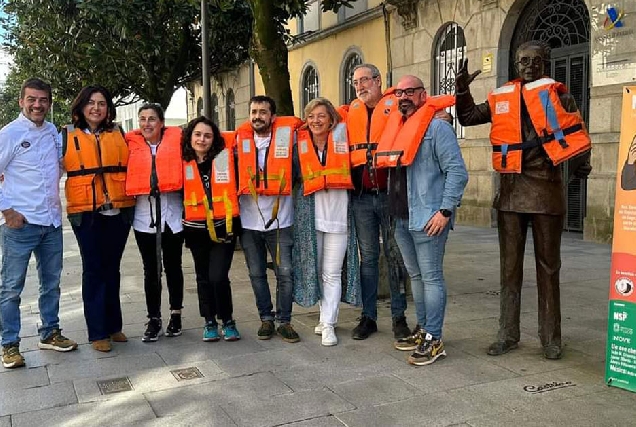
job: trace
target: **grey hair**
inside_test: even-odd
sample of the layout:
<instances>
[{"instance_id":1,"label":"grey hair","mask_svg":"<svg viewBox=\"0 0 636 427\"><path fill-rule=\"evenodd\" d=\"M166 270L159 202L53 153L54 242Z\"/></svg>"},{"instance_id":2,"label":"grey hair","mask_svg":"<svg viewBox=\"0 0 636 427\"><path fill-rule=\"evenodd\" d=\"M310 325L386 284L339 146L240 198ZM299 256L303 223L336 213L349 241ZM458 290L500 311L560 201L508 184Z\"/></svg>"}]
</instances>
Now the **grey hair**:
<instances>
[{"instance_id":1,"label":"grey hair","mask_svg":"<svg viewBox=\"0 0 636 427\"><path fill-rule=\"evenodd\" d=\"M364 63L359 65L358 65L354 68L353 72L355 73L358 69L365 68L370 70L373 78L382 76L381 75L380 71L377 66L374 65L369 63Z\"/></svg>"},{"instance_id":2,"label":"grey hair","mask_svg":"<svg viewBox=\"0 0 636 427\"><path fill-rule=\"evenodd\" d=\"M544 41L538 40L531 40L521 44L516 50L515 55L518 55L519 51L527 49L530 47L535 47L539 48L542 52L544 61L549 61L551 56L551 46Z\"/></svg>"}]
</instances>

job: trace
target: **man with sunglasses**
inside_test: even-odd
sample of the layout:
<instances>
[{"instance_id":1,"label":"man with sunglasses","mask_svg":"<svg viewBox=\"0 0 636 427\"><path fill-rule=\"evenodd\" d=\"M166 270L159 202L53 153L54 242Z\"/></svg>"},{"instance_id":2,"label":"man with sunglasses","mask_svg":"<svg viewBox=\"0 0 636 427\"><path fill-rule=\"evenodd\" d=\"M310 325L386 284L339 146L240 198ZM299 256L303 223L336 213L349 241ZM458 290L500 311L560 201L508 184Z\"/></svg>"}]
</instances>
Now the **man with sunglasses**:
<instances>
[{"instance_id":1,"label":"man with sunglasses","mask_svg":"<svg viewBox=\"0 0 636 427\"><path fill-rule=\"evenodd\" d=\"M372 164L378 141L383 131L390 113L396 110L397 104L392 87L383 93L381 89L382 84L380 72L376 66L371 64L361 64L354 69L352 81L357 97L348 108L346 118L350 147L352 170L352 180L355 188L352 193L352 209L357 235L360 257L361 294L363 306L360 321L352 333L352 339L364 340L371 334L377 331L377 301L379 274L380 233L381 231L383 249L387 261L391 304L393 332L396 339L405 338L411 334L405 318L406 303L405 286L406 272L391 230L387 192L387 170L377 169Z\"/></svg>"},{"instance_id":2,"label":"man with sunglasses","mask_svg":"<svg viewBox=\"0 0 636 427\"><path fill-rule=\"evenodd\" d=\"M562 357L559 276L561 264L560 253L561 237L566 206L561 168L555 158L569 150L564 158L571 155L569 167L577 177L585 178L591 172L588 134L573 98L563 85L545 76L545 69L549 61L550 47L542 42L532 41L520 45L516 53L516 68L520 78L492 91L487 102L475 105L468 86L481 71L469 74L466 59L458 71L456 81L456 107L459 121L464 127L492 122L490 138L493 146L493 166L500 175L500 186L493 205L497 212L498 231L500 244L500 326L497 339L488 349L488 355L498 356L517 348L520 337L520 303L523 274L523 263L528 223L532 224L537 276L539 323L539 334L545 359L558 359Z\"/></svg>"}]
</instances>

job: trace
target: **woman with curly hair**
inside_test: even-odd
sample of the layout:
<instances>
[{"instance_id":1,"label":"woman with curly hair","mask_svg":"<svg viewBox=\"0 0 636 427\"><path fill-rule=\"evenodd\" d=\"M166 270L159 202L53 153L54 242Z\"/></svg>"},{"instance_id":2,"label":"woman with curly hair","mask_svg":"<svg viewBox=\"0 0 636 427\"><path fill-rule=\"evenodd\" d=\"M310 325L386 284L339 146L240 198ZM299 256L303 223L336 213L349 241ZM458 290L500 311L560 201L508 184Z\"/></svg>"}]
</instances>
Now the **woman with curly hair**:
<instances>
[{"instance_id":1,"label":"woman with curly hair","mask_svg":"<svg viewBox=\"0 0 636 427\"><path fill-rule=\"evenodd\" d=\"M215 123L206 117L198 117L190 122L183 133L182 150L184 177L184 229L185 245L191 250L195 268L200 314L205 320L203 335L203 341L210 342L220 341L222 335L225 341L235 341L241 338L233 318L233 304L229 277L239 226L239 212L233 152L234 132L226 132L222 135ZM222 322L221 334L219 334L217 319Z\"/></svg>"}]
</instances>

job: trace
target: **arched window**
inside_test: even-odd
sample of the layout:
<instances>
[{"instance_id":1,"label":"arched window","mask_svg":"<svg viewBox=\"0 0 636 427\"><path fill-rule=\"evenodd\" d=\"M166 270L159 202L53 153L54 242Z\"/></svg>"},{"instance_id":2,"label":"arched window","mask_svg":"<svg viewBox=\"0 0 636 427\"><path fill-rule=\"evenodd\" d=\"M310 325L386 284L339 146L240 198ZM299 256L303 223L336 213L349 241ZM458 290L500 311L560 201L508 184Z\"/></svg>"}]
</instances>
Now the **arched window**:
<instances>
[{"instance_id":1,"label":"arched window","mask_svg":"<svg viewBox=\"0 0 636 427\"><path fill-rule=\"evenodd\" d=\"M232 89L228 89L226 96L226 130L231 131L235 130L235 120L236 122L235 113L235 98L234 93Z\"/></svg>"},{"instance_id":2,"label":"arched window","mask_svg":"<svg viewBox=\"0 0 636 427\"><path fill-rule=\"evenodd\" d=\"M203 101L202 97L199 97L197 101L196 113L198 117L203 115Z\"/></svg>"},{"instance_id":3,"label":"arched window","mask_svg":"<svg viewBox=\"0 0 636 427\"><path fill-rule=\"evenodd\" d=\"M211 97L211 119L218 127L219 123L219 113L218 100L218 96L214 92Z\"/></svg>"},{"instance_id":4,"label":"arched window","mask_svg":"<svg viewBox=\"0 0 636 427\"><path fill-rule=\"evenodd\" d=\"M304 116L304 109L307 104L313 99L319 96L319 83L318 74L316 68L312 65L307 65L302 75L302 88L301 111L301 116Z\"/></svg>"},{"instance_id":5,"label":"arched window","mask_svg":"<svg viewBox=\"0 0 636 427\"><path fill-rule=\"evenodd\" d=\"M353 72L356 66L362 64L362 58L358 52L354 51L346 56L343 62L341 80L343 83L342 92L342 104L350 104L356 97L356 91L352 84L353 76Z\"/></svg>"},{"instance_id":6,"label":"arched window","mask_svg":"<svg viewBox=\"0 0 636 427\"><path fill-rule=\"evenodd\" d=\"M449 23L439 32L435 49L435 54L433 90L433 94L437 95L444 94L455 94L455 81L456 73L462 61L466 55L466 43L463 30L457 23ZM458 138L464 138L464 130L457 120L455 112L455 107L451 107L447 110L453 115L453 122Z\"/></svg>"},{"instance_id":7,"label":"arched window","mask_svg":"<svg viewBox=\"0 0 636 427\"><path fill-rule=\"evenodd\" d=\"M591 36L590 19L588 8L583 0L536 0L527 3L520 15L510 44L509 75L516 76L515 62L518 47L527 41L538 40L547 43L551 49L550 61L546 65L546 72L556 80L565 84L576 103L584 119L588 119L589 110L590 40ZM583 232L587 203L587 180L576 177L570 165L570 160L561 164L565 184L566 209L564 229L570 231Z\"/></svg>"}]
</instances>

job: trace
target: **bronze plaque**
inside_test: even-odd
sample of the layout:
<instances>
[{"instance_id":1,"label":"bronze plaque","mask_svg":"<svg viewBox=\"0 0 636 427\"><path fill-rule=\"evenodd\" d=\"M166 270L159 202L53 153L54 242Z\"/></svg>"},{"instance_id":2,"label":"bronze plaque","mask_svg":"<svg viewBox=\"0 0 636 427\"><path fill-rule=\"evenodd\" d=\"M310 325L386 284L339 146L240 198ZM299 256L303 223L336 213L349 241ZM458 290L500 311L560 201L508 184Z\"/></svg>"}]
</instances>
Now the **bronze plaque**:
<instances>
[{"instance_id":1,"label":"bronze plaque","mask_svg":"<svg viewBox=\"0 0 636 427\"><path fill-rule=\"evenodd\" d=\"M122 392L128 391L132 391L133 389L132 385L128 377L119 378L97 381L97 384L102 395L112 394Z\"/></svg>"},{"instance_id":2,"label":"bronze plaque","mask_svg":"<svg viewBox=\"0 0 636 427\"><path fill-rule=\"evenodd\" d=\"M190 367L188 368L179 369L171 371L172 375L178 380L176 381L190 380L198 378L204 378L203 374L195 367Z\"/></svg>"}]
</instances>

